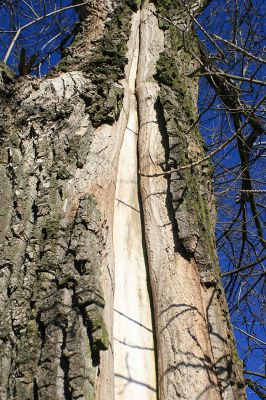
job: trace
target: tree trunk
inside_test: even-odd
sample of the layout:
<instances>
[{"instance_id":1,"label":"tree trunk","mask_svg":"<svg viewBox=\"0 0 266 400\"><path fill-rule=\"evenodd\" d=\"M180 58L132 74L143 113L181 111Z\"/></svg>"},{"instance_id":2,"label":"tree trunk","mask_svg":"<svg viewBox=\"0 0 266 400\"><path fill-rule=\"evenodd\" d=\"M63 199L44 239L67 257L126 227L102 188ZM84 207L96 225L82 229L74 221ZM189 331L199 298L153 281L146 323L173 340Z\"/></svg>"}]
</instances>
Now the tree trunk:
<instances>
[{"instance_id":1,"label":"tree trunk","mask_svg":"<svg viewBox=\"0 0 266 400\"><path fill-rule=\"evenodd\" d=\"M198 45L192 31L187 35L184 44L179 29L166 21L170 18L178 25L183 12L177 1L115 1L92 1L81 10L83 19L80 32L55 71L43 79L21 78L14 83L6 83L2 75L1 168L1 194L0 339L0 400L59 400L82 399L90 400L183 399L233 400L245 399L241 364L236 353L223 290L220 282L214 243L215 214L211 180L211 165L207 162L163 176L162 172L194 162L204 156L202 142L196 127L197 81L186 76L197 67Z\"/></svg>"}]
</instances>

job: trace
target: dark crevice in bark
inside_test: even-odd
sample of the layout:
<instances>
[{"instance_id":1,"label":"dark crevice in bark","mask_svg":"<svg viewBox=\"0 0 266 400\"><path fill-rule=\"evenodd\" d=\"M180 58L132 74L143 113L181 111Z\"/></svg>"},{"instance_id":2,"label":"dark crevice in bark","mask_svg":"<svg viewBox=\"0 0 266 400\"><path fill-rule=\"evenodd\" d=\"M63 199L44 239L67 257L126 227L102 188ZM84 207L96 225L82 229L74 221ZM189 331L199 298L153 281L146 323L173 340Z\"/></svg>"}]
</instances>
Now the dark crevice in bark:
<instances>
[{"instance_id":1,"label":"dark crevice in bark","mask_svg":"<svg viewBox=\"0 0 266 400\"><path fill-rule=\"evenodd\" d=\"M39 333L41 341L41 350L43 349L45 341L45 325L41 320L41 314L39 311L37 315L36 318L35 318Z\"/></svg>"},{"instance_id":2,"label":"dark crevice in bark","mask_svg":"<svg viewBox=\"0 0 266 400\"><path fill-rule=\"evenodd\" d=\"M66 328L63 328L62 331L63 337L61 350L60 365L64 373L64 378L63 376L64 384L64 394L65 400L71 400L72 398L72 396L69 387L69 360L64 353L64 351L66 347L66 336L67 338Z\"/></svg>"},{"instance_id":3,"label":"dark crevice in bark","mask_svg":"<svg viewBox=\"0 0 266 400\"><path fill-rule=\"evenodd\" d=\"M23 145L23 141L21 139L18 147L22 156L26 155L25 154L25 149Z\"/></svg>"},{"instance_id":4,"label":"dark crevice in bark","mask_svg":"<svg viewBox=\"0 0 266 400\"><path fill-rule=\"evenodd\" d=\"M90 344L91 342L92 358L92 366L94 367L98 367L100 364L100 351L98 350L94 350L95 346L95 342L92 333L92 326L93 326L91 322L89 321L88 320L87 326L87 330L89 338Z\"/></svg>"},{"instance_id":5,"label":"dark crevice in bark","mask_svg":"<svg viewBox=\"0 0 266 400\"><path fill-rule=\"evenodd\" d=\"M74 259L74 266L77 271L78 272L80 276L84 275L86 270L86 264L87 260L80 260Z\"/></svg>"},{"instance_id":6,"label":"dark crevice in bark","mask_svg":"<svg viewBox=\"0 0 266 400\"><path fill-rule=\"evenodd\" d=\"M40 178L39 177L36 183L36 192L39 193L40 192L41 182ZM41 168L40 173L42 170Z\"/></svg>"},{"instance_id":7,"label":"dark crevice in bark","mask_svg":"<svg viewBox=\"0 0 266 400\"><path fill-rule=\"evenodd\" d=\"M171 180L179 178L174 178L170 175L166 175L167 182L166 205L168 213L169 219L172 225L173 238L175 249L175 251L182 255L186 260L190 260L190 256L179 238L179 233L178 224L175 215L173 204L173 196L171 190ZM164 171L170 171L172 164L170 158L170 153L169 138L167 130L165 121L163 108L159 98L158 98L154 105L156 113L158 124L160 135L161 133L162 144L165 151L165 163L161 166Z\"/></svg>"},{"instance_id":8,"label":"dark crevice in bark","mask_svg":"<svg viewBox=\"0 0 266 400\"><path fill-rule=\"evenodd\" d=\"M33 399L35 400L39 400L38 386L36 378L34 378L33 383L33 397L34 395Z\"/></svg>"},{"instance_id":9,"label":"dark crevice in bark","mask_svg":"<svg viewBox=\"0 0 266 400\"><path fill-rule=\"evenodd\" d=\"M37 138L37 134L33 126L31 124L29 132L29 138L32 139Z\"/></svg>"},{"instance_id":10,"label":"dark crevice in bark","mask_svg":"<svg viewBox=\"0 0 266 400\"><path fill-rule=\"evenodd\" d=\"M58 190L58 191L61 201L63 200L63 189L60 187Z\"/></svg>"},{"instance_id":11,"label":"dark crevice in bark","mask_svg":"<svg viewBox=\"0 0 266 400\"><path fill-rule=\"evenodd\" d=\"M38 215L38 205L37 207L36 203L34 199L32 206L32 212L34 225L37 221Z\"/></svg>"},{"instance_id":12,"label":"dark crevice in bark","mask_svg":"<svg viewBox=\"0 0 266 400\"><path fill-rule=\"evenodd\" d=\"M47 240L48 234L47 236L47 231L46 227L43 227L41 231L43 236L43 241Z\"/></svg>"}]
</instances>

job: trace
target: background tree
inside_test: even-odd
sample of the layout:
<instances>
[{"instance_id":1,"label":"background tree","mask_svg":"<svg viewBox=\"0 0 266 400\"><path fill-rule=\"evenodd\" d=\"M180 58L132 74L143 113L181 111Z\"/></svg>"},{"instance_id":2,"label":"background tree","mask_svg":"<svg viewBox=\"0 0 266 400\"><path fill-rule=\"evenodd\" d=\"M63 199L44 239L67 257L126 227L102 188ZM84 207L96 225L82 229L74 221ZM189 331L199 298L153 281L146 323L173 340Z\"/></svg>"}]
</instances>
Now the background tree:
<instances>
[{"instance_id":1,"label":"background tree","mask_svg":"<svg viewBox=\"0 0 266 400\"><path fill-rule=\"evenodd\" d=\"M239 1L237 2L211 3L209 9L196 24L204 47L202 51L203 75L206 75L204 86L207 94L202 105L202 112L206 112L201 121L201 130L206 132L210 127L210 118L218 122L207 142L213 151L225 143L229 143L214 156L215 173L215 188L218 212L217 237L217 245L223 272L224 283L232 322L235 327L245 366L247 383L260 396L265 397L265 323L263 318L265 303L265 180L262 173L265 167L265 26L262 22L265 18L265 8L262 2ZM250 380L255 378L258 373L254 383Z\"/></svg>"},{"instance_id":2,"label":"background tree","mask_svg":"<svg viewBox=\"0 0 266 400\"><path fill-rule=\"evenodd\" d=\"M219 8L214 0L196 20L201 4L158 1L155 8L147 2L142 7L142 27L147 20L157 34L156 40L145 28L141 28L140 51L135 90L137 95L139 120L138 162L140 171L139 186L142 201L140 207L146 242L147 260L154 312L154 331L157 342L158 386L160 398L193 397L183 380L189 365L202 375L202 388L196 385L195 396L241 397L241 372L232 354L234 345L224 346L230 331L223 331L219 309L225 310L216 272L211 232L213 214L212 197L208 181L210 174L209 157L214 156L216 168L215 182L221 204L218 225L218 244L221 256L227 260L228 270L224 273L234 325L246 335L248 342L245 362L259 350L259 356L263 355L265 343L259 336L257 310L263 303L264 256L263 199L259 199L264 193L257 165L262 161L264 125L263 120L263 30L258 19L263 11L262 5L248 2L228 3ZM12 233L3 237L11 250L20 235L28 244L19 250L22 261L13 260L13 251L3 253L6 295L3 306L15 333L10 336L10 326L4 326L3 340L14 344L13 353L9 344L4 347L4 363L10 367L3 376L2 388L5 398L28 395L44 398L77 398L81 392L94 397L95 373L98 368L96 397L106 395L106 384L112 376L110 351L103 353L99 361L99 350L107 348L104 317L111 342L112 302L108 280L104 278L106 269L117 264L113 259L109 233L117 218L106 210L115 195L110 182L115 181L117 187L123 186L118 159L120 136L116 138L116 156L95 157L104 146L111 148L104 134L98 149L91 152L89 144L106 123L117 129L125 124L119 117L124 94L124 110L130 113L135 104L127 100L127 85L116 84L124 75L126 43L129 36L130 14L136 13L138 6L133 1L112 11L111 1L97 4L88 1L83 8L75 4L83 21L79 25L71 2L2 2L4 56L21 76L29 72L41 75L55 63L61 52L65 57L51 78L40 83L26 80L11 85L19 92L14 99L8 100L10 87L3 85L2 91L10 106L5 109L7 119L3 124L3 150L8 142L8 175L13 191ZM172 265L184 265L180 259L188 260L185 276L191 284L196 279L188 276L189 266L196 262L205 294L208 331L213 360L210 356L207 338L203 341L188 328L191 319L204 337L204 329L195 314L201 314L197 301L184 303L171 291L178 291L178 284L167 282L167 269L161 276L166 285L161 289L157 284L156 263L164 265L164 257L153 259L151 210L155 207L162 214L167 203L168 220L160 217L174 232L174 254L181 256ZM17 282L21 265L24 271L33 270L30 282L38 282L32 302ZM204 86L206 97L200 96L200 118L195 114L197 75L206 75ZM259 381L264 375L258 362L259 371L246 371L258 381L245 380L253 390L263 398L263 388ZM167 336L173 337L183 329L185 341L193 343L193 353L174 342L170 351ZM35 338L30 329L37 325L39 330L31 347L29 361L25 355L25 337ZM196 127L199 123L210 150L208 157L203 154ZM127 396L133 381L130 360L124 378L126 384L122 395ZM145 135L157 137L157 143L163 142L163 149L150 149ZM72 356L83 347L88 347L84 325L90 342L91 356ZM155 84L149 98L141 81L153 81L153 74L160 89ZM160 136L151 127L148 133L141 128L159 120ZM104 259L100 246L103 236L110 254ZM144 51L153 53L158 67L144 57ZM202 42L199 48L191 31L193 24ZM1 75L5 84L14 79L8 70ZM156 115L149 114L144 104L150 99ZM43 137L41 124L51 131L38 149ZM156 24L157 20L168 44L164 46ZM135 52L132 40L128 55L129 65ZM189 298L189 292L184 283L181 287L184 299ZM29 194L24 186L28 179L34 180ZM10 202L9 189L5 191L3 207ZM166 194L165 200L153 200L160 191ZM68 204L71 210L62 212L60 203ZM24 104L14 122L10 122L17 111L20 104ZM79 132L82 138L72 137L69 129ZM24 319L12 315L11 304ZM101 190L92 188L90 181L95 179ZM16 172L19 164L26 165L21 175ZM29 173L35 163L39 165L39 172ZM220 116L215 131L210 122ZM112 159L111 170L104 165L107 158ZM46 148L46 161L43 169L43 156L38 156ZM97 222L99 208L105 222ZM103 171L110 180L98 180ZM156 166L149 167L148 153ZM163 232L165 246L170 234ZM182 281L182 266L176 280ZM35 227L25 228L27 219ZM156 232L155 249L161 233ZM76 36L72 48L65 48ZM33 240L36 244L34 252L29 242ZM61 137L50 137L59 130ZM85 250L89 241L93 251ZM51 369L51 374L44 373L43 368ZM59 350L54 355L55 341ZM91 369L89 380L84 375ZM107 302L103 312L103 296ZM99 260L94 267L91 259ZM130 71L126 75L130 86ZM72 101L78 102L75 111ZM160 351L170 352L166 357ZM27 209L24 214L18 208ZM26 366L21 367L20 358Z\"/></svg>"}]
</instances>

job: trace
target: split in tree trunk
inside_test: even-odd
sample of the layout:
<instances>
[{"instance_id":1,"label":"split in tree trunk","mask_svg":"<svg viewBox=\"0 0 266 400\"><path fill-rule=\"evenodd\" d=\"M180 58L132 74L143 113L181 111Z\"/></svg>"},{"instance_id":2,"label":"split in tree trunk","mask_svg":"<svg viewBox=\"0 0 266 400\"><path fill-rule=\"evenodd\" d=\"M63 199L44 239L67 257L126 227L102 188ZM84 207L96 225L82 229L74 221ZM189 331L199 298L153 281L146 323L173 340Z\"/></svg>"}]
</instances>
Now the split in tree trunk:
<instances>
[{"instance_id":1,"label":"split in tree trunk","mask_svg":"<svg viewBox=\"0 0 266 400\"><path fill-rule=\"evenodd\" d=\"M133 2L92 1L84 12L83 31L79 33L68 55L52 75L40 81L28 78L2 85L3 98L1 104L3 109L1 159L1 208L0 331L0 398L4 400L136 399L183 400L234 400L245 399L241 366L236 353L223 290L220 282L214 243L214 205L211 182L211 166L206 162L184 171L162 176L162 171L197 160L203 156L202 140L195 126L197 95L197 81L186 76L197 63L187 48L198 51L197 41L192 31L185 49L178 31L156 15L178 19L180 8L176 1L146 2Z\"/></svg>"}]
</instances>

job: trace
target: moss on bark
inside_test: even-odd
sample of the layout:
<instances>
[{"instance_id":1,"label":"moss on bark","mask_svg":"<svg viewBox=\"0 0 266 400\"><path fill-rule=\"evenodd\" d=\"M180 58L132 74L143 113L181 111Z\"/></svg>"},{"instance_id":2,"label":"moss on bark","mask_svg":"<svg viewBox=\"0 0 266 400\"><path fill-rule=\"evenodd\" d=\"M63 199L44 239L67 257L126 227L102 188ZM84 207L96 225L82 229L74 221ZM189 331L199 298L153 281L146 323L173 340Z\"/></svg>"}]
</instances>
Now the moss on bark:
<instances>
[{"instance_id":1,"label":"moss on bark","mask_svg":"<svg viewBox=\"0 0 266 400\"><path fill-rule=\"evenodd\" d=\"M80 398L93 399L100 351L108 348L109 342L103 314L105 304L102 289L102 254L105 243L102 235L104 222L96 198L84 192L73 194L80 182L79 171L84 171L96 125L115 122L121 107L123 92L118 82L124 75L124 68L127 62L125 55L134 5L128 6L121 1L108 18L103 36L94 43L95 48L81 68L83 72L69 72L58 74L59 69L47 78L40 81L26 77L6 86L1 102L3 120L1 122L1 184L6 196L0 207L1 220L4 226L0 250L1 259L0 282L1 293L0 304L0 396L2 400L27 399L55 399L59 398L72 399ZM71 65L66 63L66 70L71 71Z\"/></svg>"},{"instance_id":2,"label":"moss on bark","mask_svg":"<svg viewBox=\"0 0 266 400\"><path fill-rule=\"evenodd\" d=\"M210 322L210 332L224 331L220 338L220 342L211 337L213 349L217 346L224 355L219 359L214 350L214 358L216 365L217 375L222 394L227 390L225 382L230 380L235 399L245 398L245 392L242 371L242 363L238 357L224 293L220 279L220 274L216 252L214 232L216 219L215 203L212 184L213 168L210 160L205 160L197 165L172 173L168 179L169 194L175 218L173 229L189 258L194 258L197 263L203 287L213 289L213 296L208 307L210 314L217 313L222 310L221 325L212 327ZM199 50L197 38L188 24L184 34L184 26L186 22L184 7L177 2L169 0L156 1L159 24L165 35L165 51L161 53L157 67L156 79L160 85L159 100L162 110L167 138L165 142L168 169L184 166L205 158L204 143L197 126L197 108L198 80L187 76L198 67Z\"/></svg>"},{"instance_id":3,"label":"moss on bark","mask_svg":"<svg viewBox=\"0 0 266 400\"><path fill-rule=\"evenodd\" d=\"M178 28L166 20L175 21L181 10L180 5L170 2L163 6L161 2L157 11L167 19L161 19L162 26L165 31L167 47L165 51L161 53L157 68L156 78L160 84L161 89L159 96L163 111L166 127L169 137L169 160L174 168L190 164L204 157L204 144L197 127L197 111L196 107L197 97L197 80L186 77L188 73L197 65L194 55L199 53L196 36L191 31L184 37ZM186 169L172 175L170 179L170 187L173 197L173 203L180 239L188 253L195 256L198 263L205 269L217 264L213 233L215 221L213 209L214 203L211 191L212 173L212 167L210 161L205 161L197 166Z\"/></svg>"}]
</instances>

